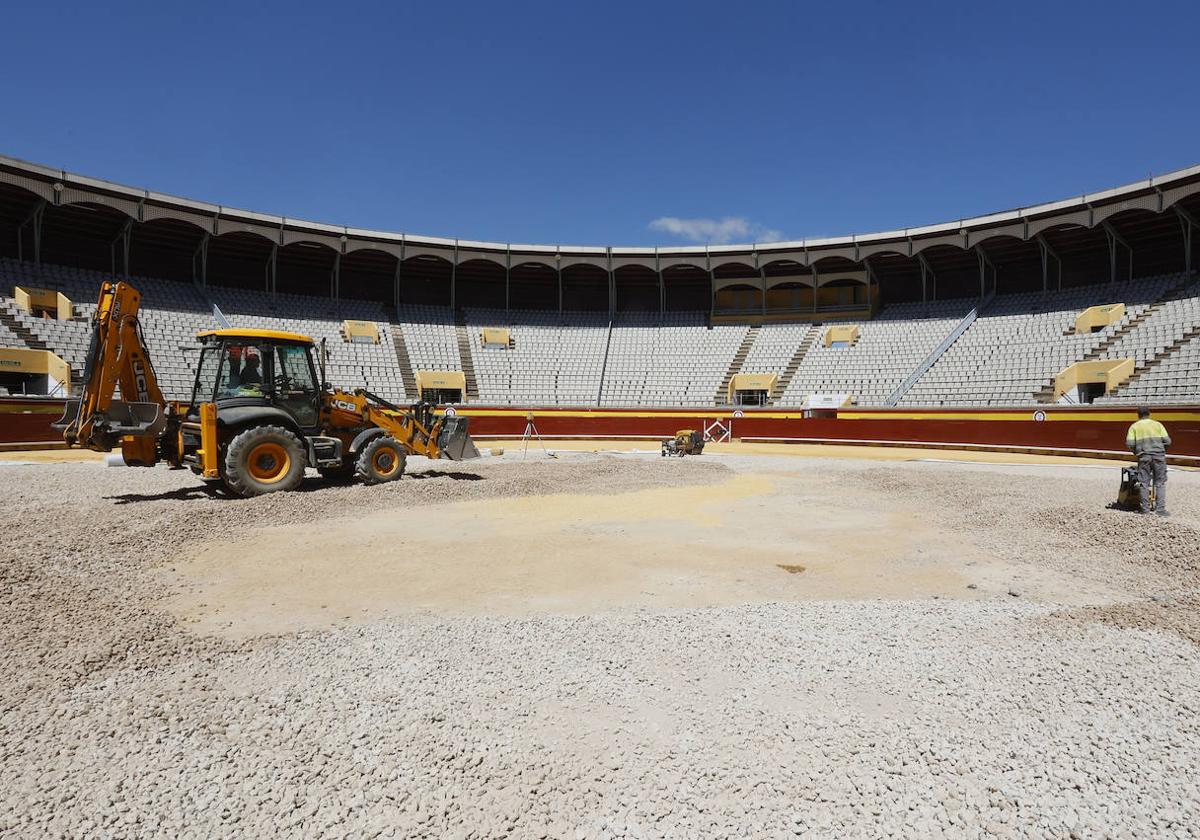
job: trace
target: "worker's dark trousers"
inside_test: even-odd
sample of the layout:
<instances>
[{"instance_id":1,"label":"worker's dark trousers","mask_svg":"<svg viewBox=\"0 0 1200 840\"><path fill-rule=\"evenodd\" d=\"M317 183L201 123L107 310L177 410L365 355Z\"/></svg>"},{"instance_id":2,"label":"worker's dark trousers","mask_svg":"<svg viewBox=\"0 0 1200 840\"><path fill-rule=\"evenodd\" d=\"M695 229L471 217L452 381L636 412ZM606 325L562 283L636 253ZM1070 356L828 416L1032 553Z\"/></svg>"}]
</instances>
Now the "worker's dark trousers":
<instances>
[{"instance_id":1,"label":"worker's dark trousers","mask_svg":"<svg viewBox=\"0 0 1200 840\"><path fill-rule=\"evenodd\" d=\"M1155 489L1155 510L1160 512L1166 509L1166 495L1167 469L1164 455L1140 455L1138 461L1138 473L1140 485L1140 504L1143 512L1150 511L1149 498L1150 487L1152 483Z\"/></svg>"}]
</instances>

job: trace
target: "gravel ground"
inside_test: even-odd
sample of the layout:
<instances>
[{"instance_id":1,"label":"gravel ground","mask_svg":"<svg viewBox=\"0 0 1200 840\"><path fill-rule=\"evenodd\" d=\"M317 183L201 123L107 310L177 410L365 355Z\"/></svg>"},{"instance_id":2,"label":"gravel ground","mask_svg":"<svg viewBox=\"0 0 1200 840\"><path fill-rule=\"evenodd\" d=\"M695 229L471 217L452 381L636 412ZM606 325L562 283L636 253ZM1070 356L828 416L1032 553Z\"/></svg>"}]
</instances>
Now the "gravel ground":
<instances>
[{"instance_id":1,"label":"gravel ground","mask_svg":"<svg viewBox=\"0 0 1200 840\"><path fill-rule=\"evenodd\" d=\"M1196 593L1200 584L1200 475L1173 475L1173 519L1141 518L1102 508L1115 493L1115 469L1013 468L748 457L673 459L579 455L521 464L510 456L462 465L412 463L417 475L386 487L326 486L251 501L212 497L185 472L107 469L91 464L0 467L0 832L13 836L366 836L559 837L1198 836L1200 811L1193 770L1200 762L1200 655ZM162 567L187 544L221 533L383 510L407 511L452 501L550 493L599 493L721 480L748 471L804 474L851 506L881 511L902 504L981 552L1121 591L1119 601L1077 608L1019 591L977 600L813 600L712 608L521 616L416 614L335 629L236 640L194 633L163 609Z\"/></svg>"}]
</instances>

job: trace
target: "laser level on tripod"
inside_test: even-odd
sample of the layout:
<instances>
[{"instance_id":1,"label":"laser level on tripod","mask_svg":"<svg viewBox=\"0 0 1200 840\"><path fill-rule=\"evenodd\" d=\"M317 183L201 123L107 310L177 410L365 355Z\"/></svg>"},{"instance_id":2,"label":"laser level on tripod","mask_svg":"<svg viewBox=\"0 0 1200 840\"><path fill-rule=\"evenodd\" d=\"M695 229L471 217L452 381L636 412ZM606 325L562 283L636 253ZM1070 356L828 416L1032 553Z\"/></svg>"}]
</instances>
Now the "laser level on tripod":
<instances>
[{"instance_id":1,"label":"laser level on tripod","mask_svg":"<svg viewBox=\"0 0 1200 840\"><path fill-rule=\"evenodd\" d=\"M535 439L541 447L546 456L552 458L557 456L546 450L542 437L537 429L534 419L534 413L529 411L526 415L527 423L522 437L523 447L523 451L522 460L526 456L530 439Z\"/></svg>"}]
</instances>

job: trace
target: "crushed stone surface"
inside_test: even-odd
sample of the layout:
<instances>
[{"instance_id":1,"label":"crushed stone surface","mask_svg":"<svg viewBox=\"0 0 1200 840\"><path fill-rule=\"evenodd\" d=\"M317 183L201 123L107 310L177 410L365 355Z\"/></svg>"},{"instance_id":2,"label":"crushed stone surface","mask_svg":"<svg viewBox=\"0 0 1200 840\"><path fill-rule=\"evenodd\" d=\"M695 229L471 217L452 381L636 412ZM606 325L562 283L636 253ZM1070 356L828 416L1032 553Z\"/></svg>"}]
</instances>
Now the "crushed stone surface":
<instances>
[{"instance_id":1,"label":"crushed stone surface","mask_svg":"<svg viewBox=\"0 0 1200 840\"><path fill-rule=\"evenodd\" d=\"M467 464L410 462L410 477L383 487L333 486L311 479L301 492L240 501L214 494L185 472L104 468L95 464L19 465L0 468L0 833L17 837L237 836L530 837L1195 837L1200 823L1194 768L1200 764L1200 655L1196 595L1200 570L1200 474L1172 474L1172 519L1144 518L1103 508L1116 492L1116 470L1018 469L927 463L886 464L763 456L683 459L574 453L552 460L510 454ZM388 511L408 517L445 502L547 494L610 494L655 487L718 483L741 472L803 476L813 491L859 509L902 512L1013 565L1013 589L963 600L924 598L783 601L698 609L628 609L581 615L409 614L359 625L239 639L196 633L165 610L162 568L191 543L267 526L319 527L322 519ZM1024 569L1120 591L1117 601L1068 606L1021 576Z\"/></svg>"}]
</instances>

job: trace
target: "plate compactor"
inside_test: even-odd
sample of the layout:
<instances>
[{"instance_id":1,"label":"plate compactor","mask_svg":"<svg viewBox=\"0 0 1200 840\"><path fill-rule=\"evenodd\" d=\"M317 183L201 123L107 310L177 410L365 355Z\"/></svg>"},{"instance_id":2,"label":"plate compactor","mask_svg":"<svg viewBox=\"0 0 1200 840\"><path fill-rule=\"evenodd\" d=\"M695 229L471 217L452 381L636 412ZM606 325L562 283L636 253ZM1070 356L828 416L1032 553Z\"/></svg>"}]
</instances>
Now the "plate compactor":
<instances>
[{"instance_id":1,"label":"plate compactor","mask_svg":"<svg viewBox=\"0 0 1200 840\"><path fill-rule=\"evenodd\" d=\"M1116 503L1112 506L1116 509L1141 512L1141 484L1136 466L1122 467L1121 476L1121 482ZM1154 509L1155 499L1155 487L1150 487L1149 501L1150 509Z\"/></svg>"},{"instance_id":2,"label":"plate compactor","mask_svg":"<svg viewBox=\"0 0 1200 840\"><path fill-rule=\"evenodd\" d=\"M678 430L674 438L662 440L661 451L661 456L674 455L680 457L687 455L698 455L702 453L705 445L703 436L699 431L689 430Z\"/></svg>"}]
</instances>

